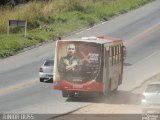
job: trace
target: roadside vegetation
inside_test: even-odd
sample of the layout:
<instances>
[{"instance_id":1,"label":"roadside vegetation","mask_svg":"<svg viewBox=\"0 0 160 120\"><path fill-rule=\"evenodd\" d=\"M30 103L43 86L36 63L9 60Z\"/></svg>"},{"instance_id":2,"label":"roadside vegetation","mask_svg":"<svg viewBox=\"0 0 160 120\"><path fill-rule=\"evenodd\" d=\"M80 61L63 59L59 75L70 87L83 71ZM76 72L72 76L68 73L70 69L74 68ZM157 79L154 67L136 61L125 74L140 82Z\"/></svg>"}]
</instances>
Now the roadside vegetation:
<instances>
[{"instance_id":1,"label":"roadside vegetation","mask_svg":"<svg viewBox=\"0 0 160 120\"><path fill-rule=\"evenodd\" d=\"M57 37L67 35L72 32L79 29L84 28L90 27L97 23L101 21L107 21L113 16L124 13L128 11L136 8L149 2L154 0L51 0L48 2L41 2L35 1L29 2L25 4L20 4L14 7L4 6L0 8L0 58L4 58L13 55L27 47L35 46L39 43L42 43L57 39ZM13 20L11 19L22 20L27 20L28 24L27 31L27 37L24 36L24 27L10 27L10 34L11 35L7 36L7 24L8 20Z\"/></svg>"}]
</instances>

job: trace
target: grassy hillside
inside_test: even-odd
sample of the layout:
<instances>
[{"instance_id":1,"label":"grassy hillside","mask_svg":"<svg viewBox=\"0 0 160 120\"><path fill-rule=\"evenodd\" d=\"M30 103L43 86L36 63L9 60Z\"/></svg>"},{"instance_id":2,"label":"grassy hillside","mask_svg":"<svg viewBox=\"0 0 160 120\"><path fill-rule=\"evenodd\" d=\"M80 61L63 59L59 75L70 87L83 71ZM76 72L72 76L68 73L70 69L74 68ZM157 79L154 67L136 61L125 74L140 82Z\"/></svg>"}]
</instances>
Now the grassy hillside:
<instances>
[{"instance_id":1,"label":"grassy hillside","mask_svg":"<svg viewBox=\"0 0 160 120\"><path fill-rule=\"evenodd\" d=\"M37 44L42 42L46 42L50 40L55 40L59 36L66 35L71 32L84 27L89 27L100 21L105 21L111 18L112 16L124 13L128 11L136 8L149 2L154 0L53 0L47 3L41 2L30 2L26 4L22 4L17 6L13 8L6 7L0 8L0 58L7 57L13 55L27 47L33 46ZM7 36L7 21L10 19L28 20L27 36L25 39L24 35L24 28L18 27L11 27L9 36Z\"/></svg>"}]
</instances>

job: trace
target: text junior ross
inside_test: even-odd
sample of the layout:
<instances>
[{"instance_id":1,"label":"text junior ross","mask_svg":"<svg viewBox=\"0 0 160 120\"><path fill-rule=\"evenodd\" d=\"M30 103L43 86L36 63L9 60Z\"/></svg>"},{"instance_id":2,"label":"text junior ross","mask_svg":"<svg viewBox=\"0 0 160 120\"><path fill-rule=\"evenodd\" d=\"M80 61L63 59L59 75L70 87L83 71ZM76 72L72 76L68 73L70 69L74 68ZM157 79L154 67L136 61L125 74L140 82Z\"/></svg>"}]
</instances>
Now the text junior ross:
<instances>
[{"instance_id":1,"label":"text junior ross","mask_svg":"<svg viewBox=\"0 0 160 120\"><path fill-rule=\"evenodd\" d=\"M22 119L27 120L33 120L34 118L33 114L3 114L2 116L2 120L24 120Z\"/></svg>"}]
</instances>

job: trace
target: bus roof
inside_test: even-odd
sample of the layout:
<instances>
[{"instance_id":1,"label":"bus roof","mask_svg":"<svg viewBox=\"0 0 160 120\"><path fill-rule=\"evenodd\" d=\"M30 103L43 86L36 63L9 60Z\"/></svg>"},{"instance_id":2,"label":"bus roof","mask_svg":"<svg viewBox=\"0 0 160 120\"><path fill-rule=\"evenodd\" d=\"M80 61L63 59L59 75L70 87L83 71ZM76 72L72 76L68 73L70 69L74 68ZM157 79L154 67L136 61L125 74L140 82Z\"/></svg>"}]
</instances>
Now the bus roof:
<instances>
[{"instance_id":1,"label":"bus roof","mask_svg":"<svg viewBox=\"0 0 160 120\"><path fill-rule=\"evenodd\" d=\"M77 41L90 42L101 44L110 43L118 42L122 42L122 40L117 38L105 37L98 36L96 37L85 37L73 39L64 39L60 41Z\"/></svg>"}]
</instances>

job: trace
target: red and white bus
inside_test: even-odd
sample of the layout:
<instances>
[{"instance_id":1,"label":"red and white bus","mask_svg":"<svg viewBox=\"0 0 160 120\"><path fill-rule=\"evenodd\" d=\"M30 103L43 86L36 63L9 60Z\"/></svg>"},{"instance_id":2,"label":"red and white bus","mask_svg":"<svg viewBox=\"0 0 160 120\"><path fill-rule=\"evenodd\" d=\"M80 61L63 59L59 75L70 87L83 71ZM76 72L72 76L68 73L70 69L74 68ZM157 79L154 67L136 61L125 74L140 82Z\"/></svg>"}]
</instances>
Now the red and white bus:
<instances>
[{"instance_id":1,"label":"red and white bus","mask_svg":"<svg viewBox=\"0 0 160 120\"><path fill-rule=\"evenodd\" d=\"M62 96L65 97L75 97L77 94L82 93L91 92L95 92L106 95L110 93L111 91L116 90L117 90L118 87L122 82L123 67L124 53L125 55L123 41L119 39L115 38L105 37L84 37L79 39L59 40L56 43L56 45L54 63L54 69L53 88L57 90L61 90L62 92Z\"/></svg>"}]
</instances>

